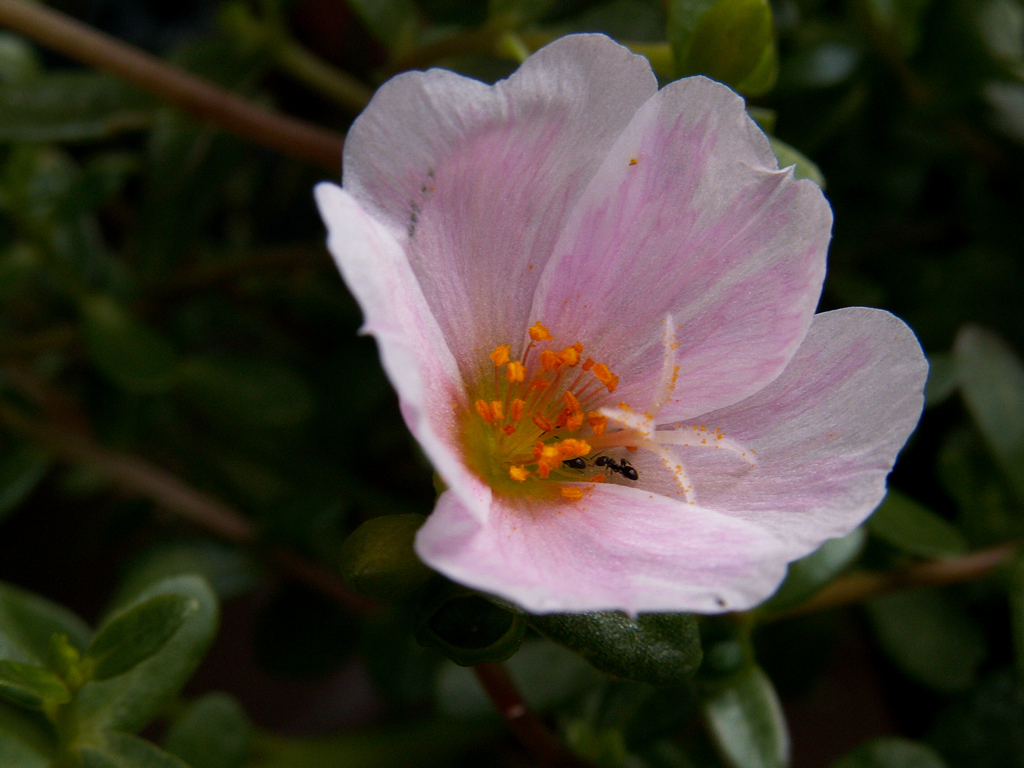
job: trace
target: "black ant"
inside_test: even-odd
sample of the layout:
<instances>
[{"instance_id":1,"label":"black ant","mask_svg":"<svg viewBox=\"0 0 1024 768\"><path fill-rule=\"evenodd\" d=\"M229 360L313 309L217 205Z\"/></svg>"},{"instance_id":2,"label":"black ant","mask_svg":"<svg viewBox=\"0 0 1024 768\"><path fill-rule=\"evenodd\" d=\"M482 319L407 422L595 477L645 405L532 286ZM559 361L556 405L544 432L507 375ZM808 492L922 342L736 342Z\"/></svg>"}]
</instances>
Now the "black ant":
<instances>
[{"instance_id":1,"label":"black ant","mask_svg":"<svg viewBox=\"0 0 1024 768\"><path fill-rule=\"evenodd\" d=\"M575 457L575 458L564 460L563 464L570 468L580 470L586 469L587 465L585 460L581 457Z\"/></svg>"},{"instance_id":2,"label":"black ant","mask_svg":"<svg viewBox=\"0 0 1024 768\"><path fill-rule=\"evenodd\" d=\"M620 459L618 464L614 458L602 455L597 457L594 462L597 467L605 467L611 472L620 474L625 478L632 481L637 481L639 477L638 473L634 467L625 459Z\"/></svg>"}]
</instances>

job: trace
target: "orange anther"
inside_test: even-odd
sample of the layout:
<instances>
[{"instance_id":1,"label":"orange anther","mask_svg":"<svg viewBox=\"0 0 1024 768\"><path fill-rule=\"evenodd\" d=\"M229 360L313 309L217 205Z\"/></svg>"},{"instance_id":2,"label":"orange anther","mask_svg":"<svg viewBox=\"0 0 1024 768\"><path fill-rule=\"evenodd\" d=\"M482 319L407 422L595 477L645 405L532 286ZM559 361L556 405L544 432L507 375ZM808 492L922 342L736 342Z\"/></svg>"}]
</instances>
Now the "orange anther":
<instances>
[{"instance_id":1,"label":"orange anther","mask_svg":"<svg viewBox=\"0 0 1024 768\"><path fill-rule=\"evenodd\" d=\"M557 354L548 349L541 351L540 360L543 370L548 371L553 370L562 365L562 361Z\"/></svg>"},{"instance_id":2,"label":"orange anther","mask_svg":"<svg viewBox=\"0 0 1024 768\"><path fill-rule=\"evenodd\" d=\"M560 460L564 460L584 456L591 452L591 447L586 441L569 438L561 441L555 445Z\"/></svg>"},{"instance_id":3,"label":"orange anther","mask_svg":"<svg viewBox=\"0 0 1024 768\"><path fill-rule=\"evenodd\" d=\"M601 383L606 385L614 377L609 368L602 363L596 363L593 367L593 373L595 376Z\"/></svg>"},{"instance_id":4,"label":"orange anther","mask_svg":"<svg viewBox=\"0 0 1024 768\"><path fill-rule=\"evenodd\" d=\"M561 351L558 356L564 363L570 366L574 366L578 364L580 360L580 353L574 346L570 346Z\"/></svg>"},{"instance_id":5,"label":"orange anther","mask_svg":"<svg viewBox=\"0 0 1024 768\"><path fill-rule=\"evenodd\" d=\"M529 332L530 338L534 341L549 341L554 340L547 328L539 321L529 328Z\"/></svg>"},{"instance_id":6,"label":"orange anther","mask_svg":"<svg viewBox=\"0 0 1024 768\"><path fill-rule=\"evenodd\" d=\"M500 345L494 349L490 355L490 357L497 368L508 363L510 358L510 345Z\"/></svg>"},{"instance_id":7,"label":"orange anther","mask_svg":"<svg viewBox=\"0 0 1024 768\"><path fill-rule=\"evenodd\" d=\"M524 400L516 397L512 402L510 408L510 417L513 421L518 423L522 418L524 414L525 404Z\"/></svg>"},{"instance_id":8,"label":"orange anther","mask_svg":"<svg viewBox=\"0 0 1024 768\"><path fill-rule=\"evenodd\" d=\"M592 429L595 436L599 436L605 433L607 425L607 418L595 412L590 412L587 416L587 423Z\"/></svg>"},{"instance_id":9,"label":"orange anther","mask_svg":"<svg viewBox=\"0 0 1024 768\"><path fill-rule=\"evenodd\" d=\"M490 408L487 402L481 399L476 401L474 405L478 414L486 423L491 424L493 420Z\"/></svg>"},{"instance_id":10,"label":"orange anther","mask_svg":"<svg viewBox=\"0 0 1024 768\"><path fill-rule=\"evenodd\" d=\"M530 389L537 390L542 390L547 388L551 383L547 380L542 378L538 378L533 380L530 384Z\"/></svg>"},{"instance_id":11,"label":"orange anther","mask_svg":"<svg viewBox=\"0 0 1024 768\"><path fill-rule=\"evenodd\" d=\"M530 473L525 467L518 465L514 465L509 468L509 474L512 479L521 482L525 481Z\"/></svg>"},{"instance_id":12,"label":"orange anther","mask_svg":"<svg viewBox=\"0 0 1024 768\"><path fill-rule=\"evenodd\" d=\"M565 422L565 426L569 431L573 431L577 430L581 427L584 420L584 415L580 410L567 415Z\"/></svg>"},{"instance_id":13,"label":"orange anther","mask_svg":"<svg viewBox=\"0 0 1024 768\"><path fill-rule=\"evenodd\" d=\"M584 371L590 371L596 363L592 358L588 357L581 366Z\"/></svg>"},{"instance_id":14,"label":"orange anther","mask_svg":"<svg viewBox=\"0 0 1024 768\"><path fill-rule=\"evenodd\" d=\"M506 435L511 435L516 432L516 427L512 425L507 425L502 428Z\"/></svg>"},{"instance_id":15,"label":"orange anther","mask_svg":"<svg viewBox=\"0 0 1024 768\"><path fill-rule=\"evenodd\" d=\"M560 486L560 492L561 496L568 499L575 500L582 498L583 494L583 490L577 487L565 486Z\"/></svg>"},{"instance_id":16,"label":"orange anther","mask_svg":"<svg viewBox=\"0 0 1024 768\"><path fill-rule=\"evenodd\" d=\"M567 406L573 411L578 411L582 409L579 402L575 395L570 391L566 390L563 395L563 399Z\"/></svg>"},{"instance_id":17,"label":"orange anther","mask_svg":"<svg viewBox=\"0 0 1024 768\"><path fill-rule=\"evenodd\" d=\"M553 427L549 420L539 413L534 413L531 418L531 419L536 426L544 432L551 431Z\"/></svg>"},{"instance_id":18,"label":"orange anther","mask_svg":"<svg viewBox=\"0 0 1024 768\"><path fill-rule=\"evenodd\" d=\"M604 383L610 393L614 393L616 389L619 382L619 377L615 375L612 375L611 380Z\"/></svg>"},{"instance_id":19,"label":"orange anther","mask_svg":"<svg viewBox=\"0 0 1024 768\"><path fill-rule=\"evenodd\" d=\"M498 421L502 420L504 416L503 411L503 403L500 401L492 401L490 404L490 412L494 421Z\"/></svg>"},{"instance_id":20,"label":"orange anther","mask_svg":"<svg viewBox=\"0 0 1024 768\"><path fill-rule=\"evenodd\" d=\"M521 361L511 361L508 365L506 372L506 379L510 382L522 382L525 377L525 367Z\"/></svg>"},{"instance_id":21,"label":"orange anther","mask_svg":"<svg viewBox=\"0 0 1024 768\"><path fill-rule=\"evenodd\" d=\"M627 444L626 449L631 452L635 452L639 450L638 446L628 446Z\"/></svg>"}]
</instances>

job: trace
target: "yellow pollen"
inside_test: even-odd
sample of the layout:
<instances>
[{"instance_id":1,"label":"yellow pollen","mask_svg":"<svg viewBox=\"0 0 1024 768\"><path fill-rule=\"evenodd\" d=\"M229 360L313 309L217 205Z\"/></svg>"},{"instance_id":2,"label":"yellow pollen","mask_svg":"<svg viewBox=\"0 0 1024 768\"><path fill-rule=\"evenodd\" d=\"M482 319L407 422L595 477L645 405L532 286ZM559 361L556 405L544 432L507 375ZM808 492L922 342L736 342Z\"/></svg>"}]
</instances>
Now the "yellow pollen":
<instances>
[{"instance_id":1,"label":"yellow pollen","mask_svg":"<svg viewBox=\"0 0 1024 768\"><path fill-rule=\"evenodd\" d=\"M547 327L546 327L539 321L529 328L529 332L530 338L534 341L552 341L553 339Z\"/></svg>"},{"instance_id":2,"label":"yellow pollen","mask_svg":"<svg viewBox=\"0 0 1024 768\"><path fill-rule=\"evenodd\" d=\"M509 468L509 474L512 479L522 483L526 480L530 473L526 468L520 465L514 465Z\"/></svg>"},{"instance_id":3,"label":"yellow pollen","mask_svg":"<svg viewBox=\"0 0 1024 768\"><path fill-rule=\"evenodd\" d=\"M494 421L498 421L502 420L504 416L503 411L503 405L501 401L492 401L490 404L490 412Z\"/></svg>"},{"instance_id":4,"label":"yellow pollen","mask_svg":"<svg viewBox=\"0 0 1024 768\"><path fill-rule=\"evenodd\" d=\"M502 366L508 363L510 358L510 345L498 345L490 355L490 358L496 367Z\"/></svg>"},{"instance_id":5,"label":"yellow pollen","mask_svg":"<svg viewBox=\"0 0 1024 768\"><path fill-rule=\"evenodd\" d=\"M580 351L574 346L563 349L558 356L561 361L567 365L574 366L578 364L580 360Z\"/></svg>"},{"instance_id":6,"label":"yellow pollen","mask_svg":"<svg viewBox=\"0 0 1024 768\"><path fill-rule=\"evenodd\" d=\"M506 372L506 379L510 382L522 382L525 377L525 367L521 361L513 361L508 364Z\"/></svg>"},{"instance_id":7,"label":"yellow pollen","mask_svg":"<svg viewBox=\"0 0 1024 768\"><path fill-rule=\"evenodd\" d=\"M540 359L543 370L550 371L555 369L561 366L562 362L561 358L555 353L548 349L546 349L541 352Z\"/></svg>"},{"instance_id":8,"label":"yellow pollen","mask_svg":"<svg viewBox=\"0 0 1024 768\"><path fill-rule=\"evenodd\" d=\"M573 500L579 500L583 495L583 490L579 488L570 486L561 486L559 490L561 495L565 498Z\"/></svg>"}]
</instances>

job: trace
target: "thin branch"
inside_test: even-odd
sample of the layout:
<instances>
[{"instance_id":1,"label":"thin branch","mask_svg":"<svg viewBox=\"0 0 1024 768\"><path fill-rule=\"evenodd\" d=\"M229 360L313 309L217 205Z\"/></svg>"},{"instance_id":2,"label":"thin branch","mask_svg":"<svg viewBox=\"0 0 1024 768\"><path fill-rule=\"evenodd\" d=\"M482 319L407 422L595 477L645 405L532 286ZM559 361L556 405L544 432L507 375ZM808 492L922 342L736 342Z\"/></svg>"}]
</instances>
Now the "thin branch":
<instances>
[{"instance_id":1,"label":"thin branch","mask_svg":"<svg viewBox=\"0 0 1024 768\"><path fill-rule=\"evenodd\" d=\"M104 448L89 438L36 420L9 406L0 405L0 423L52 451L64 461L89 466L109 479L124 492L147 498L181 518L220 538L238 545L252 546L257 543L258 531L252 522L215 498L191 487L170 473L141 459ZM343 606L357 613L367 613L376 609L374 603L350 591L339 575L288 550L275 548L267 554L284 572L331 597Z\"/></svg>"},{"instance_id":2,"label":"thin branch","mask_svg":"<svg viewBox=\"0 0 1024 768\"><path fill-rule=\"evenodd\" d=\"M268 111L160 60L55 10L22 0L0 0L0 25L77 60L118 76L166 99L200 118L208 120L250 141L317 164L339 174L344 137L304 121Z\"/></svg>"},{"instance_id":3,"label":"thin branch","mask_svg":"<svg viewBox=\"0 0 1024 768\"><path fill-rule=\"evenodd\" d=\"M959 558L934 560L918 563L906 568L883 573L862 571L850 573L837 579L805 602L788 610L763 617L766 621L790 616L811 613L857 603L892 591L927 586L939 586L970 581L984 577L1019 551L1022 546L1016 542L1011 542L974 552Z\"/></svg>"},{"instance_id":4,"label":"thin branch","mask_svg":"<svg viewBox=\"0 0 1024 768\"><path fill-rule=\"evenodd\" d=\"M569 752L562 744L527 706L504 664L484 663L473 667L476 677L512 732L527 751L544 768L588 768L588 764Z\"/></svg>"}]
</instances>

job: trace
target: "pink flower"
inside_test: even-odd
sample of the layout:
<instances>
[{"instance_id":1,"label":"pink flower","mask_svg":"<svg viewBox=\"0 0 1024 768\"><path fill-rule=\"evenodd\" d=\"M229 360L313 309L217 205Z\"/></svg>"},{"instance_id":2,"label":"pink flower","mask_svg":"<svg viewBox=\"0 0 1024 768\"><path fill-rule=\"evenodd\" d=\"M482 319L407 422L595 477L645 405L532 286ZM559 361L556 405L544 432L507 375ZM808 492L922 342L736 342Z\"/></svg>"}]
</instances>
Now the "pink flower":
<instances>
[{"instance_id":1,"label":"pink flower","mask_svg":"<svg viewBox=\"0 0 1024 768\"><path fill-rule=\"evenodd\" d=\"M418 535L415 548L425 563L456 581L509 599L534 612L599 610L716 612L749 608L773 593L791 561L858 526L883 498L887 473L919 417L927 366L914 335L898 318L880 310L852 308L815 315L833 217L818 186L778 167L766 137L747 116L742 99L722 85L697 76L659 89L647 61L600 35L564 37L535 54L509 79L491 86L442 70L402 74L384 85L348 134L343 187L321 183L316 192L331 251L362 308L409 427L448 487Z\"/></svg>"}]
</instances>

